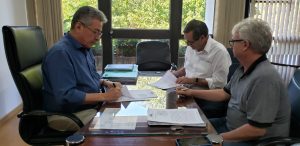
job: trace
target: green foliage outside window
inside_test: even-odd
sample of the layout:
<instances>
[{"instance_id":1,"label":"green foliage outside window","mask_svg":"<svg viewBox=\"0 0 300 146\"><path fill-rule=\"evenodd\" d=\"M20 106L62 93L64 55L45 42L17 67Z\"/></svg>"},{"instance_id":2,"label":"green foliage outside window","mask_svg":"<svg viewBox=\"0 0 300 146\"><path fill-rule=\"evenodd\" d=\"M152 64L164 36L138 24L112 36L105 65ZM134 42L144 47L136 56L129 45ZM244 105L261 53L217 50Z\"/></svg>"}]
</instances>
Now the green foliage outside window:
<instances>
[{"instance_id":1,"label":"green foliage outside window","mask_svg":"<svg viewBox=\"0 0 300 146\"><path fill-rule=\"evenodd\" d=\"M113 28L139 29L169 29L170 11L170 0L112 0L112 21L111 19ZM182 24L181 28L183 29L187 22L193 19L204 20L205 14L205 6L206 0L183 0L182 17ZM97 8L98 2L97 0L62 0L64 31L65 32L69 31L71 24L72 17L75 12L79 7L87 5ZM122 45L127 47L122 49L135 49L136 40L124 39L126 40L113 41L113 46L119 47L114 49L115 51L121 49ZM102 48L100 43L97 43L94 48L95 55L102 55ZM180 41L179 56L184 56L185 48L185 44ZM135 56L135 50L123 50L123 55L130 56ZM127 43L129 45L123 45Z\"/></svg>"},{"instance_id":2,"label":"green foliage outside window","mask_svg":"<svg viewBox=\"0 0 300 146\"><path fill-rule=\"evenodd\" d=\"M169 27L169 17L170 11L169 13L170 1L168 0L112 0L112 24L113 28L130 28L134 29L138 28L145 29L168 29Z\"/></svg>"}]
</instances>

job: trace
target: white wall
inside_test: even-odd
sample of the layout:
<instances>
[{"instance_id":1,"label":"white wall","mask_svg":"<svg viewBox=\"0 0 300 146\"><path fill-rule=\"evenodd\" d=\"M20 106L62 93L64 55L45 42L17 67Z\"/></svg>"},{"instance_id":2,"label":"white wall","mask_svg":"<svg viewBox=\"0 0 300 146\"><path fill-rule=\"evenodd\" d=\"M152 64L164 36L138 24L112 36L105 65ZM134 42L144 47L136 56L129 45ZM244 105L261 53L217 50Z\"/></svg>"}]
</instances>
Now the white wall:
<instances>
[{"instance_id":1,"label":"white wall","mask_svg":"<svg viewBox=\"0 0 300 146\"><path fill-rule=\"evenodd\" d=\"M19 105L23 102L22 101L14 83L11 75L9 70L5 54L4 46L3 41L2 27L5 25L27 25L26 10L26 5L25 0L0 0L0 24L1 28L0 39L0 119L6 115Z\"/></svg>"}]
</instances>

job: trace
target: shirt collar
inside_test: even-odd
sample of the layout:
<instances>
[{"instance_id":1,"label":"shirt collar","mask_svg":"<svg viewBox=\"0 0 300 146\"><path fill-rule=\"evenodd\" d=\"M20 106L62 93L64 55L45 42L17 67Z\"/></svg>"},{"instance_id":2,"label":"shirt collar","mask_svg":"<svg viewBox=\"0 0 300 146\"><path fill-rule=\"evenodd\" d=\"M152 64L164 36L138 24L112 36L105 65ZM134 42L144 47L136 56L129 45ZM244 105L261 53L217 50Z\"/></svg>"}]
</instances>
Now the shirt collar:
<instances>
[{"instance_id":1,"label":"shirt collar","mask_svg":"<svg viewBox=\"0 0 300 146\"><path fill-rule=\"evenodd\" d=\"M259 63L263 62L263 61L267 60L265 53L264 55L263 55L260 57L253 63L251 65L248 69L241 77L242 78L247 75L249 75L252 71L253 73L253 71ZM243 70L243 67L240 68Z\"/></svg>"},{"instance_id":2,"label":"shirt collar","mask_svg":"<svg viewBox=\"0 0 300 146\"><path fill-rule=\"evenodd\" d=\"M211 47L211 42L212 40L209 36L206 44L203 50L198 52L197 50L196 53L198 55L204 54L204 55L209 53L210 52L212 48Z\"/></svg>"},{"instance_id":3,"label":"shirt collar","mask_svg":"<svg viewBox=\"0 0 300 146\"><path fill-rule=\"evenodd\" d=\"M212 40L209 36L208 39L203 51L210 52L212 49L211 45L212 43L211 42Z\"/></svg>"},{"instance_id":4,"label":"shirt collar","mask_svg":"<svg viewBox=\"0 0 300 146\"><path fill-rule=\"evenodd\" d=\"M69 32L68 33L67 32L65 36L67 40L68 39L70 41L74 48L82 51L86 50L89 51L90 49L91 48L86 48L82 45L81 45L79 41L78 41L74 38L73 38Z\"/></svg>"}]
</instances>

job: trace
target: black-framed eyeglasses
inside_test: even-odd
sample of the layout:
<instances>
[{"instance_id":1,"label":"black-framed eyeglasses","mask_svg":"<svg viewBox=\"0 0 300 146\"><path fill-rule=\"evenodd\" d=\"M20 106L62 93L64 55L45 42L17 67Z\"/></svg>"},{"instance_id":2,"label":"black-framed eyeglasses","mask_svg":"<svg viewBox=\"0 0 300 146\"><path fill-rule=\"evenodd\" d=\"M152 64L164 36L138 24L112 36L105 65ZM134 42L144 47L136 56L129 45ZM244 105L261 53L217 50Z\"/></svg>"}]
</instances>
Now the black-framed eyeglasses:
<instances>
[{"instance_id":1,"label":"black-framed eyeglasses","mask_svg":"<svg viewBox=\"0 0 300 146\"><path fill-rule=\"evenodd\" d=\"M229 45L232 47L234 44L234 42L238 42L245 41L243 39L239 39L233 40L234 39L230 40L229 41Z\"/></svg>"},{"instance_id":2,"label":"black-framed eyeglasses","mask_svg":"<svg viewBox=\"0 0 300 146\"><path fill-rule=\"evenodd\" d=\"M95 30L91 28L84 23L80 21L77 22L79 22L85 27L91 31L94 35L99 37L102 36L103 33L101 31L97 30Z\"/></svg>"}]
</instances>

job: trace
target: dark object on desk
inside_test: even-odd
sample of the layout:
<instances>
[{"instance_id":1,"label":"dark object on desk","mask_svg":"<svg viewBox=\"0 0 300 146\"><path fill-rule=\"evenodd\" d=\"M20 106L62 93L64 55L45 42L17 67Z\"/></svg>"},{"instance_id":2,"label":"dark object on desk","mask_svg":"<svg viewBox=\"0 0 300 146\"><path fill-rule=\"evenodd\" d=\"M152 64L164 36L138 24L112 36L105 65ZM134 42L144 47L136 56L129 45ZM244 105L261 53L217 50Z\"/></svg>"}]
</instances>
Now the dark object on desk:
<instances>
[{"instance_id":1,"label":"dark object on desk","mask_svg":"<svg viewBox=\"0 0 300 146\"><path fill-rule=\"evenodd\" d=\"M73 134L75 135L72 135L66 138L66 146L76 146L82 144L84 142L85 138L83 135L77 134Z\"/></svg>"},{"instance_id":2,"label":"dark object on desk","mask_svg":"<svg viewBox=\"0 0 300 146\"><path fill-rule=\"evenodd\" d=\"M176 145L179 146L212 146L212 145L204 136L198 136L200 137L186 138L177 139L176 141Z\"/></svg>"},{"instance_id":3,"label":"dark object on desk","mask_svg":"<svg viewBox=\"0 0 300 146\"><path fill-rule=\"evenodd\" d=\"M137 52L136 53L137 55L136 64L139 65L138 70L141 71L165 71L170 69L171 67L171 60L170 49L168 43L159 41L145 41L137 44L136 48Z\"/></svg>"},{"instance_id":4,"label":"dark object on desk","mask_svg":"<svg viewBox=\"0 0 300 146\"><path fill-rule=\"evenodd\" d=\"M284 145L289 145L297 143L300 143L300 131L299 133L300 125L300 69L296 69L292 78L288 86L288 93L291 104L291 112L290 131L290 137L278 137L268 138L263 140L258 143L258 146L271 146L279 144Z\"/></svg>"},{"instance_id":5,"label":"dark object on desk","mask_svg":"<svg viewBox=\"0 0 300 146\"><path fill-rule=\"evenodd\" d=\"M18 90L21 96L23 103L23 111L17 116L20 118L19 127L19 133L22 139L27 143L31 145L54 144L65 144L65 138L73 134L75 132L62 132L51 129L48 126L47 120L47 116L54 115L58 115L65 116L73 120L81 127L83 126L82 122L78 118L71 114L55 113L51 113L44 111L42 107L43 103L42 90L42 77L41 66L42 60L48 49L47 48L46 41L41 28L37 26L3 26L2 29L6 56L11 73Z\"/></svg>"}]
</instances>

